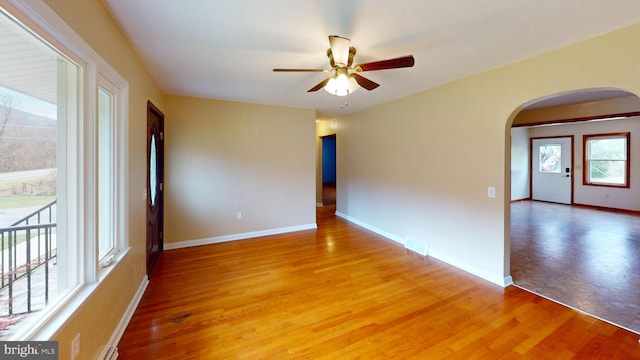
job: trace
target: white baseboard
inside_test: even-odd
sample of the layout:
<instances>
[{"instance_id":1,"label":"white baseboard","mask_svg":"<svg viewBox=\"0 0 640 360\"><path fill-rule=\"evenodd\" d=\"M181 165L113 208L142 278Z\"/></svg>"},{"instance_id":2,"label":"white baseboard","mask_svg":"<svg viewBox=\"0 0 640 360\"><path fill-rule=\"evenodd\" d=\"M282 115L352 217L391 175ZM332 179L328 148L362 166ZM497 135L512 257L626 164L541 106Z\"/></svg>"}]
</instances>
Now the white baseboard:
<instances>
[{"instance_id":1,"label":"white baseboard","mask_svg":"<svg viewBox=\"0 0 640 360\"><path fill-rule=\"evenodd\" d=\"M504 288L512 284L513 282L510 276L504 277L500 276L496 276L492 274L451 257L434 251L430 251L428 255L464 271L474 275L491 282Z\"/></svg>"},{"instance_id":2,"label":"white baseboard","mask_svg":"<svg viewBox=\"0 0 640 360\"><path fill-rule=\"evenodd\" d=\"M514 285L513 279L512 276L508 275L510 276L506 276L504 279L503 287L508 287Z\"/></svg>"},{"instance_id":3,"label":"white baseboard","mask_svg":"<svg viewBox=\"0 0 640 360\"><path fill-rule=\"evenodd\" d=\"M428 244L425 243L421 241L409 238L407 238L405 248L406 248L415 252L423 256L427 256L428 252Z\"/></svg>"},{"instance_id":4,"label":"white baseboard","mask_svg":"<svg viewBox=\"0 0 640 360\"><path fill-rule=\"evenodd\" d=\"M119 323L117 327L111 337L108 344L116 348L125 331L134 313L138 306L147 287L149 283L148 277L149 276L145 275L142 280L136 292Z\"/></svg>"},{"instance_id":5,"label":"white baseboard","mask_svg":"<svg viewBox=\"0 0 640 360\"><path fill-rule=\"evenodd\" d=\"M449 256L433 251L430 246L427 255L437 259L464 271L489 281L502 287L506 287L512 285L513 283L511 276L504 277L499 277L453 258ZM407 242L405 238L378 228L336 210L336 215L346 220L378 234L384 237L406 246Z\"/></svg>"},{"instance_id":6,"label":"white baseboard","mask_svg":"<svg viewBox=\"0 0 640 360\"><path fill-rule=\"evenodd\" d=\"M200 239L183 241L175 243L164 243L164 250L170 250L191 247L212 244L252 238L264 236L274 235L298 231L317 229L317 223L310 224L288 227L278 228L266 230L228 235L223 236Z\"/></svg>"},{"instance_id":7,"label":"white baseboard","mask_svg":"<svg viewBox=\"0 0 640 360\"><path fill-rule=\"evenodd\" d=\"M406 246L406 239L391 233L383 230L361 221L357 219L353 218L348 215L338 211L336 211L335 215L362 227L378 234L382 236Z\"/></svg>"}]
</instances>

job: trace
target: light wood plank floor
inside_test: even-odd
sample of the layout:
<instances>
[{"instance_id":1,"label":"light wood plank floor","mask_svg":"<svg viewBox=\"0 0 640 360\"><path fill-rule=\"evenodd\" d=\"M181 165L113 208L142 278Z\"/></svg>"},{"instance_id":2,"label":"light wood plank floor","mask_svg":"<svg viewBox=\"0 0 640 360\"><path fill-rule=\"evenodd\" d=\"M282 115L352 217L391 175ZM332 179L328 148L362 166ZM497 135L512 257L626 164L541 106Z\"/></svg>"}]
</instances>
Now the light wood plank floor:
<instances>
[{"instance_id":1,"label":"light wood plank floor","mask_svg":"<svg viewBox=\"0 0 640 360\"><path fill-rule=\"evenodd\" d=\"M536 201L522 201L511 204L511 274L516 284L524 288L586 312L636 332L640 334L640 216L628 213Z\"/></svg>"},{"instance_id":2,"label":"light wood plank floor","mask_svg":"<svg viewBox=\"0 0 640 360\"><path fill-rule=\"evenodd\" d=\"M431 258L418 256L395 243L332 216L335 206L319 210L317 231L307 231L164 252L155 270L148 288L119 345L120 359L496 359L500 358L563 359L577 358L640 359L640 346L637 335L514 287L503 289Z\"/></svg>"}]
</instances>

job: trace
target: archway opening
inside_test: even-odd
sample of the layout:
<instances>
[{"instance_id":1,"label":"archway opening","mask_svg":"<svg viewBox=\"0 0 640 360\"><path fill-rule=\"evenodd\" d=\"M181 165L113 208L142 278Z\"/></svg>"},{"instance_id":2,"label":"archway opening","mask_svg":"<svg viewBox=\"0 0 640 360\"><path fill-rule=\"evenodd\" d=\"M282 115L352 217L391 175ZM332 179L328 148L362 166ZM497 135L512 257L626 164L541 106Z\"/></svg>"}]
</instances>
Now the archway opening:
<instances>
[{"instance_id":1,"label":"archway opening","mask_svg":"<svg viewBox=\"0 0 640 360\"><path fill-rule=\"evenodd\" d=\"M635 299L639 298L640 290L640 261L636 260L640 254L640 178L640 124L640 97L623 90L608 88L578 90L552 95L527 102L514 112L507 127L507 163L510 167L507 180L507 197L512 200L505 203L506 224L505 265L515 285L640 334L640 307ZM624 159L630 180L628 186L617 186L613 184L594 184L587 180L591 175L589 139L596 134L608 139L621 134L628 134L628 158ZM551 169L559 178L569 182L570 200L566 205L547 199L538 200L539 185L555 187L535 178ZM557 158L558 164L552 168L541 165L550 155L551 150L563 138L571 138L569 161ZM541 148L537 141L550 147Z\"/></svg>"}]
</instances>

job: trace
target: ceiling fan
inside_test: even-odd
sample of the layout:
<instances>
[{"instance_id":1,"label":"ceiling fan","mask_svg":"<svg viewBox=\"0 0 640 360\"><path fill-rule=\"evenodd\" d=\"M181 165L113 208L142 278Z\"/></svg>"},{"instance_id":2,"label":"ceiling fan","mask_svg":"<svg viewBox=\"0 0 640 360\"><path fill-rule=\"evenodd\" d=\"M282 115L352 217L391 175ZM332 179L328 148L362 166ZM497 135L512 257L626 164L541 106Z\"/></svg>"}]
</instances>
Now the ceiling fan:
<instances>
[{"instance_id":1,"label":"ceiling fan","mask_svg":"<svg viewBox=\"0 0 640 360\"><path fill-rule=\"evenodd\" d=\"M329 39L330 47L327 52L331 68L327 69L296 69L276 68L272 70L275 72L320 72L331 73L335 73L307 91L314 92L322 88L333 95L344 96L354 92L361 86L369 91L376 88L380 85L358 74L361 72L409 67L414 66L415 61L413 55L410 55L392 59L370 62L353 66L353 59L356 53L356 49L350 46L350 39L330 34Z\"/></svg>"}]
</instances>

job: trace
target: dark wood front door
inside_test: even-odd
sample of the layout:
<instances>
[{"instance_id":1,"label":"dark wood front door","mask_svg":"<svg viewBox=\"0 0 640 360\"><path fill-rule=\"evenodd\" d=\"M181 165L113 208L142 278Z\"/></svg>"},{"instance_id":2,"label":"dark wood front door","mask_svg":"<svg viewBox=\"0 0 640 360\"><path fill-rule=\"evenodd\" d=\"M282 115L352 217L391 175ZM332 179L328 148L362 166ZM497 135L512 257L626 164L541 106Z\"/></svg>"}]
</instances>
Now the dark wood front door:
<instances>
[{"instance_id":1,"label":"dark wood front door","mask_svg":"<svg viewBox=\"0 0 640 360\"><path fill-rule=\"evenodd\" d=\"M164 143L163 138L164 116L162 112L150 102L148 102L147 111L147 224L146 235L147 239L146 243L147 247L147 275L151 276L152 271L162 252L163 248L163 187Z\"/></svg>"}]
</instances>

